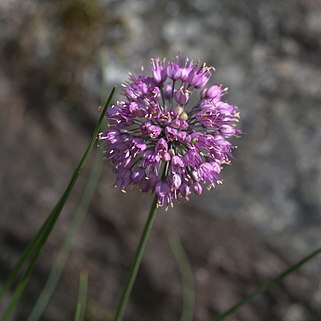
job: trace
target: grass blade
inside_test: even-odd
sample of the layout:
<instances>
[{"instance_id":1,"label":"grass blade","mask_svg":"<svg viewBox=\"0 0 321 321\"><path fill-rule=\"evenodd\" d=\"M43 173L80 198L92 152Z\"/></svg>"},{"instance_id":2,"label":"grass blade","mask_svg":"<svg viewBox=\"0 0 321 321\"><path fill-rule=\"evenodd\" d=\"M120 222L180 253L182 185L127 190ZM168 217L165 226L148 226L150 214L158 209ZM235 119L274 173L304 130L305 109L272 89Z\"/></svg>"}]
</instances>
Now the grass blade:
<instances>
[{"instance_id":1,"label":"grass blade","mask_svg":"<svg viewBox=\"0 0 321 321\"><path fill-rule=\"evenodd\" d=\"M56 287L66 263L70 252L73 240L79 229L88 210L99 180L101 174L103 161L103 157L97 151L93 167L78 208L73 220L72 221L57 257L48 277L47 281L34 306L27 320L28 321L39 321ZM107 65L106 56L102 54L101 58L102 72L102 94L107 91L107 74L106 69Z\"/></svg>"},{"instance_id":2,"label":"grass blade","mask_svg":"<svg viewBox=\"0 0 321 321\"><path fill-rule=\"evenodd\" d=\"M15 292L12 297L10 302L1 319L1 321L5 321L9 320L9 319L15 308L15 307L19 301L20 298L23 292L27 282L25 279L24 281L20 282L17 287Z\"/></svg>"},{"instance_id":3,"label":"grass blade","mask_svg":"<svg viewBox=\"0 0 321 321\"><path fill-rule=\"evenodd\" d=\"M234 313L240 308L254 299L258 295L263 293L267 290L272 286L279 283L284 279L291 274L295 272L301 267L309 261L321 253L321 247L320 247L308 255L303 258L295 264L291 266L273 279L265 284L259 287L244 298L241 301L234 305L226 311L211 320L212 321L221 321Z\"/></svg>"},{"instance_id":4,"label":"grass blade","mask_svg":"<svg viewBox=\"0 0 321 321\"><path fill-rule=\"evenodd\" d=\"M174 234L169 238L169 243L177 264L180 273L183 290L182 315L181 316L180 321L193 321L194 317L195 307L195 297L194 280L192 270L187 256L183 246L180 239L178 235Z\"/></svg>"},{"instance_id":5,"label":"grass blade","mask_svg":"<svg viewBox=\"0 0 321 321\"><path fill-rule=\"evenodd\" d=\"M74 321L84 321L85 319L86 305L87 298L88 280L88 274L84 272L82 272L80 276L80 283L79 288L78 299L75 316Z\"/></svg>"},{"instance_id":6,"label":"grass blade","mask_svg":"<svg viewBox=\"0 0 321 321\"><path fill-rule=\"evenodd\" d=\"M97 136L101 127L102 123L115 91L116 87L115 86L112 90L98 121L91 140L84 154L74 172L67 187L54 208L42 226L37 234L28 246L23 255L5 281L4 286L0 293L0 301L1 301L12 285L17 278L23 267L30 261L24 274L21 281L22 286L18 285L13 295L13 297L3 315L7 315L8 311L17 304L26 284L26 283L46 241L56 222L78 178L92 150L95 145ZM19 296L19 291L21 292Z\"/></svg>"},{"instance_id":7,"label":"grass blade","mask_svg":"<svg viewBox=\"0 0 321 321\"><path fill-rule=\"evenodd\" d=\"M12 270L6 280L0 292L0 302L8 291L15 280L20 270L31 253L38 239L36 236L34 239L30 241L27 247L22 256L16 265ZM45 224L43 224L37 235L37 236L44 232L43 231Z\"/></svg>"},{"instance_id":8,"label":"grass blade","mask_svg":"<svg viewBox=\"0 0 321 321\"><path fill-rule=\"evenodd\" d=\"M85 217L97 186L101 174L103 161L103 157L97 151L94 164L82 198L77 211L72 222L68 230L62 246L57 256L57 258L54 264L47 281L32 310L27 320L28 321L38 321L41 317L55 289L64 268L72 246L72 241L77 233Z\"/></svg>"}]
</instances>

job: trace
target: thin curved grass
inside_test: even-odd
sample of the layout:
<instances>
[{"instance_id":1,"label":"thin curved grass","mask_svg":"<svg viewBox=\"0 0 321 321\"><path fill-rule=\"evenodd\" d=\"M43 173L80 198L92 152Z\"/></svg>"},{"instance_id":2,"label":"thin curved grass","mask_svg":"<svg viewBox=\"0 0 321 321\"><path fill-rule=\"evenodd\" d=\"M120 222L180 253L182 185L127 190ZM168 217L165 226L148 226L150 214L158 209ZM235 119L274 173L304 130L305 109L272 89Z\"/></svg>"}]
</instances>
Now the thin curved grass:
<instances>
[{"instance_id":1,"label":"thin curved grass","mask_svg":"<svg viewBox=\"0 0 321 321\"><path fill-rule=\"evenodd\" d=\"M210 320L213 321L220 321L224 320L229 316L235 313L239 309L246 304L252 301L258 295L263 293L267 290L274 285L279 283L288 276L296 271L305 264L321 253L321 246L319 248L312 252L290 267L268 282L261 286L256 289L236 304L221 314Z\"/></svg>"},{"instance_id":2,"label":"thin curved grass","mask_svg":"<svg viewBox=\"0 0 321 321\"><path fill-rule=\"evenodd\" d=\"M169 238L169 242L170 246L178 267L180 274L182 285L183 290L182 291L183 296L182 301L182 311L180 321L194 321L195 305L196 298L195 291L193 274L190 263L181 241L177 234L172 234Z\"/></svg>"},{"instance_id":3,"label":"thin curved grass","mask_svg":"<svg viewBox=\"0 0 321 321\"><path fill-rule=\"evenodd\" d=\"M48 217L39 230L39 231L29 244L21 258L8 276L0 293L0 302L12 286L17 279L20 272L22 273L21 279L14 291L13 295L2 315L1 320L3 321L7 321L11 315L21 296L27 283L31 273L44 246L70 194L79 176L87 161L92 150L95 145L97 136L100 130L102 123L115 91L117 87L114 87L111 92L96 126L90 142L84 154L74 172L64 192ZM25 273L21 272L25 267Z\"/></svg>"},{"instance_id":4,"label":"thin curved grass","mask_svg":"<svg viewBox=\"0 0 321 321\"><path fill-rule=\"evenodd\" d=\"M48 277L47 281L34 306L27 320L28 321L39 321L56 287L66 263L72 246L72 242L78 231L85 217L91 202L98 183L101 176L103 160L101 153L97 150L95 159L90 176L86 185L83 195L76 213L69 227L63 243Z\"/></svg>"},{"instance_id":5,"label":"thin curved grass","mask_svg":"<svg viewBox=\"0 0 321 321\"><path fill-rule=\"evenodd\" d=\"M85 271L80 274L80 282L79 286L78 299L74 321L83 321L85 320L86 306L87 300L88 280L88 275Z\"/></svg>"}]
</instances>

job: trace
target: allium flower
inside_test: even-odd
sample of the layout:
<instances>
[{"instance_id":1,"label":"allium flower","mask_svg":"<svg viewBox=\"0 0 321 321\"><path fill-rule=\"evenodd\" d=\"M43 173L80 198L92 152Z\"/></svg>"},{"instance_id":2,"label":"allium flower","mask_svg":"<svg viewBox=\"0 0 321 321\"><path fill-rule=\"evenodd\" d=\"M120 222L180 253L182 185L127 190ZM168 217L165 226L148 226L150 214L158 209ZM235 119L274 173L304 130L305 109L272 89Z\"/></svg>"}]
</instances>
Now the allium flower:
<instances>
[{"instance_id":1,"label":"allium flower","mask_svg":"<svg viewBox=\"0 0 321 321\"><path fill-rule=\"evenodd\" d=\"M221 100L226 91L222 86L212 86L204 88L210 79L213 69L203 64L195 63L187 58L183 62L179 56L173 61L161 61L157 58L152 60L152 76L140 75L136 77L130 74L129 80L124 86L125 99L110 107L107 113L110 129L100 134L99 138L102 144L105 157L111 161L116 175L115 187L124 190L131 185L137 185L144 192L156 193L158 198L158 206L166 206L173 205L173 201L182 198L188 199L189 194L193 192L199 196L202 192L202 183L209 188L214 187L221 182L219 176L223 164L229 164L233 147L229 141L231 137L239 135L240 131L235 127L239 117L236 106L231 105ZM198 90L200 96L195 100Z\"/></svg>"}]
</instances>

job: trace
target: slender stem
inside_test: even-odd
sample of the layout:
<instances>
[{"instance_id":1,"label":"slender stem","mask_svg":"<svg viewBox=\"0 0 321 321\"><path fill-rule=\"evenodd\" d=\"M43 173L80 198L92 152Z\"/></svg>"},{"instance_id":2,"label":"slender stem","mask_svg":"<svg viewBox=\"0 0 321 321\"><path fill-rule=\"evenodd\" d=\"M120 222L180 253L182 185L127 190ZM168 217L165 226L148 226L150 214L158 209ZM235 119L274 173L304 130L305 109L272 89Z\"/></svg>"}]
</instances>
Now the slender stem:
<instances>
[{"instance_id":1,"label":"slender stem","mask_svg":"<svg viewBox=\"0 0 321 321\"><path fill-rule=\"evenodd\" d=\"M259 287L236 304L218 316L210 320L213 321L219 321L223 320L228 316L236 312L239 308L253 300L256 296L263 293L275 284L277 284L280 282L289 275L296 271L302 266L316 256L321 253L321 247L319 247L319 248L303 258L295 264L290 267L281 273L273 279L265 284Z\"/></svg>"},{"instance_id":2,"label":"slender stem","mask_svg":"<svg viewBox=\"0 0 321 321\"><path fill-rule=\"evenodd\" d=\"M157 201L158 199L156 194L155 194L149 213L148 217L143 230L135 255L133 263L131 267L129 276L124 289L119 303L117 309L116 315L114 321L121 321L123 318L124 312L135 281L144 251L150 232L155 216L157 208Z\"/></svg>"},{"instance_id":3,"label":"slender stem","mask_svg":"<svg viewBox=\"0 0 321 321\"><path fill-rule=\"evenodd\" d=\"M0 292L0 301L12 286L15 280L17 279L19 272L23 272L23 267L25 270L20 281L16 287L10 300L4 312L1 311L2 316L0 320L5 321L9 319L23 292L38 258L42 251L44 246L70 195L89 157L92 150L96 144L96 140L108 107L114 94L116 87L114 87L111 92L96 126L91 140L84 154L74 172L64 192L36 235L29 244L23 255L11 272L5 282L3 288Z\"/></svg>"},{"instance_id":4,"label":"slender stem","mask_svg":"<svg viewBox=\"0 0 321 321\"><path fill-rule=\"evenodd\" d=\"M160 85L159 88L161 93L162 101L164 109L164 110L168 109L166 107L164 94L163 89Z\"/></svg>"},{"instance_id":5,"label":"slender stem","mask_svg":"<svg viewBox=\"0 0 321 321\"><path fill-rule=\"evenodd\" d=\"M171 107L173 110L174 101L174 97L175 83L177 81L173 80L172 88L171 103Z\"/></svg>"},{"instance_id":6,"label":"slender stem","mask_svg":"<svg viewBox=\"0 0 321 321\"><path fill-rule=\"evenodd\" d=\"M171 248L179 270L183 288L182 292L182 311L180 321L193 321L194 317L195 309L195 291L193 275L192 269L186 253L179 237L176 233L170 236L169 241Z\"/></svg>"},{"instance_id":7,"label":"slender stem","mask_svg":"<svg viewBox=\"0 0 321 321\"><path fill-rule=\"evenodd\" d=\"M74 321L83 321L85 320L86 306L87 301L88 281L88 273L86 272L81 272L80 277L79 287L78 300L76 308L76 312L75 314Z\"/></svg>"},{"instance_id":8,"label":"slender stem","mask_svg":"<svg viewBox=\"0 0 321 321\"><path fill-rule=\"evenodd\" d=\"M45 309L56 287L64 268L72 246L72 242L80 227L86 215L95 191L101 174L103 158L100 152L97 152L94 164L83 195L76 213L67 231L66 236L48 277L47 281L34 306L27 320L28 321L38 321Z\"/></svg>"}]
</instances>

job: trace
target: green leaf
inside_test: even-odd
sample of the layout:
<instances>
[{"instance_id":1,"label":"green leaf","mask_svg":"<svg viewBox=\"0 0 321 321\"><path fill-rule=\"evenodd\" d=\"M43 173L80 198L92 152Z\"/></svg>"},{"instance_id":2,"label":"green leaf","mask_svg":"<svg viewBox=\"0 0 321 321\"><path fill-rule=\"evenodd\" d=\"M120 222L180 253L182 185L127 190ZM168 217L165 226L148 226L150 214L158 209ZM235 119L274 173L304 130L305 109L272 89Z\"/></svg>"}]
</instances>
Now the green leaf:
<instances>
[{"instance_id":1,"label":"green leaf","mask_svg":"<svg viewBox=\"0 0 321 321\"><path fill-rule=\"evenodd\" d=\"M21 281L14 292L13 296L9 303L7 308L4 312L2 318L7 317L3 321L9 318L14 308L18 302L36 262L61 212L82 170L85 165L94 146L104 118L116 89L116 87L114 87L111 92L95 128L92 138L84 154L74 172L65 190L52 211L42 226L37 234L28 246L21 258L8 276L0 293L0 302L12 286L13 282L15 282L20 272L25 268Z\"/></svg>"},{"instance_id":2,"label":"green leaf","mask_svg":"<svg viewBox=\"0 0 321 321\"><path fill-rule=\"evenodd\" d=\"M194 321L195 303L195 294L193 274L188 258L181 241L177 234L170 235L169 241L171 248L179 270L183 288L183 295L182 312L180 320L183 321Z\"/></svg>"},{"instance_id":3,"label":"green leaf","mask_svg":"<svg viewBox=\"0 0 321 321\"><path fill-rule=\"evenodd\" d=\"M62 245L59 251L46 283L35 304L27 320L28 321L39 321L56 287L66 263L72 246L72 242L75 236L78 232L88 210L99 180L102 170L103 158L99 150L96 155L90 176L87 183L81 200L77 210L67 232ZM102 96L107 90L107 64L106 55L101 55L102 85ZM105 96L104 100L108 98Z\"/></svg>"},{"instance_id":4,"label":"green leaf","mask_svg":"<svg viewBox=\"0 0 321 321\"><path fill-rule=\"evenodd\" d=\"M295 272L301 267L309 261L321 253L321 247L304 257L299 261L278 275L270 281L256 289L244 298L239 302L221 314L210 320L213 321L220 321L224 320L229 316L236 312L240 308L244 305L250 302L257 296L265 292L272 286L279 283L284 279L291 274Z\"/></svg>"},{"instance_id":5,"label":"green leaf","mask_svg":"<svg viewBox=\"0 0 321 321\"><path fill-rule=\"evenodd\" d=\"M80 227L84 219L89 207L101 175L102 170L103 158L100 152L97 152L94 164L84 192L77 211L69 227L62 245L50 273L49 277L30 314L27 321L38 321L41 317L56 287L66 263L72 246L72 242Z\"/></svg>"},{"instance_id":6,"label":"green leaf","mask_svg":"<svg viewBox=\"0 0 321 321\"><path fill-rule=\"evenodd\" d=\"M88 274L84 272L83 271L80 275L80 283L79 288L78 299L74 321L84 321L85 319L86 305L87 298L88 280Z\"/></svg>"}]
</instances>

